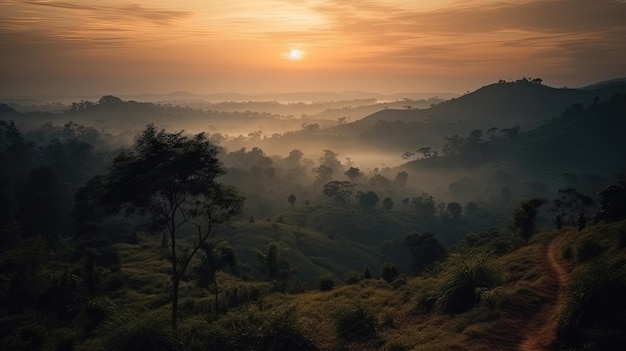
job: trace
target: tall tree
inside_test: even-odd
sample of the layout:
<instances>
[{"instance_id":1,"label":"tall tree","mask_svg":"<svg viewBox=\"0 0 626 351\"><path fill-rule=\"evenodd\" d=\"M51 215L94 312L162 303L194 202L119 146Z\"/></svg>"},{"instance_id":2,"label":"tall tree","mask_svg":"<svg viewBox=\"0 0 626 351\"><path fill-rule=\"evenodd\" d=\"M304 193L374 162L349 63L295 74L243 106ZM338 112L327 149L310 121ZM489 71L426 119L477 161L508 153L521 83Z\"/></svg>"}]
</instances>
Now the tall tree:
<instances>
[{"instance_id":1,"label":"tall tree","mask_svg":"<svg viewBox=\"0 0 626 351\"><path fill-rule=\"evenodd\" d=\"M158 131L152 124L136 137L133 148L123 152L114 159L108 172L102 179L102 190L94 193L98 198L98 202L107 204L107 210L114 213L125 208L129 212L137 212L148 215L164 232L163 243L170 248L172 291L172 305L171 326L174 333L177 331L179 284L195 254L209 238L215 226L226 222L240 213L244 198L238 195L235 190L218 182L217 178L226 173L217 158L218 149L210 144L203 133L190 137L183 135L184 132L168 133L163 130ZM196 232L195 242L189 247L178 247L178 237L182 227L188 227Z\"/></svg>"},{"instance_id":2,"label":"tall tree","mask_svg":"<svg viewBox=\"0 0 626 351\"><path fill-rule=\"evenodd\" d=\"M586 217L587 208L591 207L594 203L593 199L589 196L579 193L576 189L569 187L570 188L559 189L558 193L562 195L557 199L553 200L553 210L567 219L568 224L572 225L576 225L577 216L583 213Z\"/></svg>"},{"instance_id":3,"label":"tall tree","mask_svg":"<svg viewBox=\"0 0 626 351\"><path fill-rule=\"evenodd\" d=\"M538 209L547 202L547 200L540 198L523 199L515 210L513 218L513 226L520 236L526 240L530 238L535 231L535 221L538 214Z\"/></svg>"}]
</instances>

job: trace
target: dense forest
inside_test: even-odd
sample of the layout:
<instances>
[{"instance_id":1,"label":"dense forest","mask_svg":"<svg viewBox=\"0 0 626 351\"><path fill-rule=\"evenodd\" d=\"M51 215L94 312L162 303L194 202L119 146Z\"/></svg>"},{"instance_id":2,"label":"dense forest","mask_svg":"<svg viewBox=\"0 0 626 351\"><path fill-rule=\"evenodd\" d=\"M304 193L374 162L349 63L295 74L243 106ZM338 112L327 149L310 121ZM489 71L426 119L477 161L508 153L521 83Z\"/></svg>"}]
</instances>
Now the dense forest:
<instances>
[{"instance_id":1,"label":"dense forest","mask_svg":"<svg viewBox=\"0 0 626 351\"><path fill-rule=\"evenodd\" d=\"M94 101L25 106L12 102L0 105L0 248L0 343L5 350L371 350L613 349L624 344L626 274L626 144L622 135L626 127L626 85L620 82L581 89L556 89L543 85L540 79L524 79L512 82L503 81L453 99L400 100L381 103L373 99L310 103L236 102L161 103L128 101L109 95Z\"/></svg>"}]
</instances>

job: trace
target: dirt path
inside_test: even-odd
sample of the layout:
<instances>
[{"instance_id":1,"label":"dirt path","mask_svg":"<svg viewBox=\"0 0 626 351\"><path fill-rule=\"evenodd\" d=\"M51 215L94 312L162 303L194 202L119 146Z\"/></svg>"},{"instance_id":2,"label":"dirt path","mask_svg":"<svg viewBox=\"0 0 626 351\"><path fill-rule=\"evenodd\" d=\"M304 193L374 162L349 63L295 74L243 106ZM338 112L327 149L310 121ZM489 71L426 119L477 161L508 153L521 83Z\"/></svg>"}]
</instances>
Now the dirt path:
<instances>
[{"instance_id":1,"label":"dirt path","mask_svg":"<svg viewBox=\"0 0 626 351\"><path fill-rule=\"evenodd\" d=\"M557 261L554 254L556 238L552 238L549 243L545 245L544 256L546 267L546 273L540 288L540 293L545 296L548 300L539 313L535 316L526 329L523 339L518 348L519 351L541 351L550 349L555 342L554 319L556 315L557 304L559 297L560 290L565 283L567 278L567 274Z\"/></svg>"}]
</instances>

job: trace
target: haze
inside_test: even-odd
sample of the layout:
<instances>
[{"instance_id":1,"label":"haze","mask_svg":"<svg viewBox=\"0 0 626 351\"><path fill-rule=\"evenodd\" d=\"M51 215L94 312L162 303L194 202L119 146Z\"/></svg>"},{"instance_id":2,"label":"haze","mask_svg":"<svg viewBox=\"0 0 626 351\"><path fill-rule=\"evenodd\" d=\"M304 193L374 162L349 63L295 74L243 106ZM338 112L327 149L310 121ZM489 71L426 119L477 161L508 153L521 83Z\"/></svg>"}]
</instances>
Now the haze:
<instances>
[{"instance_id":1,"label":"haze","mask_svg":"<svg viewBox=\"0 0 626 351\"><path fill-rule=\"evenodd\" d=\"M0 50L2 54L0 96L48 94L160 93L182 90L201 93L231 91L247 93L329 90L333 91L356 90L386 93L402 91L432 91L461 93L500 79L514 79L524 76L542 77L551 86L579 86L625 75L626 2L617 0L571 1L380 1L251 1L235 0L227 2L146 0L82 1L18 1L0 0Z\"/></svg>"}]
</instances>

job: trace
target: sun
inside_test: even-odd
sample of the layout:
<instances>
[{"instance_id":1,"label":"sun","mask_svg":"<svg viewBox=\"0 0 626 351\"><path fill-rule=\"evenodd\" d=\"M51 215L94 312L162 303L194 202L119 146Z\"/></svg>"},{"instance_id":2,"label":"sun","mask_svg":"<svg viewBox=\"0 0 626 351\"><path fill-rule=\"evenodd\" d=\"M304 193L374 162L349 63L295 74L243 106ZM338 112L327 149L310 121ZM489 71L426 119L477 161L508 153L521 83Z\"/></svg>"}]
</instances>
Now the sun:
<instances>
[{"instance_id":1,"label":"sun","mask_svg":"<svg viewBox=\"0 0 626 351\"><path fill-rule=\"evenodd\" d=\"M294 48L293 48L288 52L287 56L289 60L296 61L301 59L303 55L303 53L300 49Z\"/></svg>"}]
</instances>

